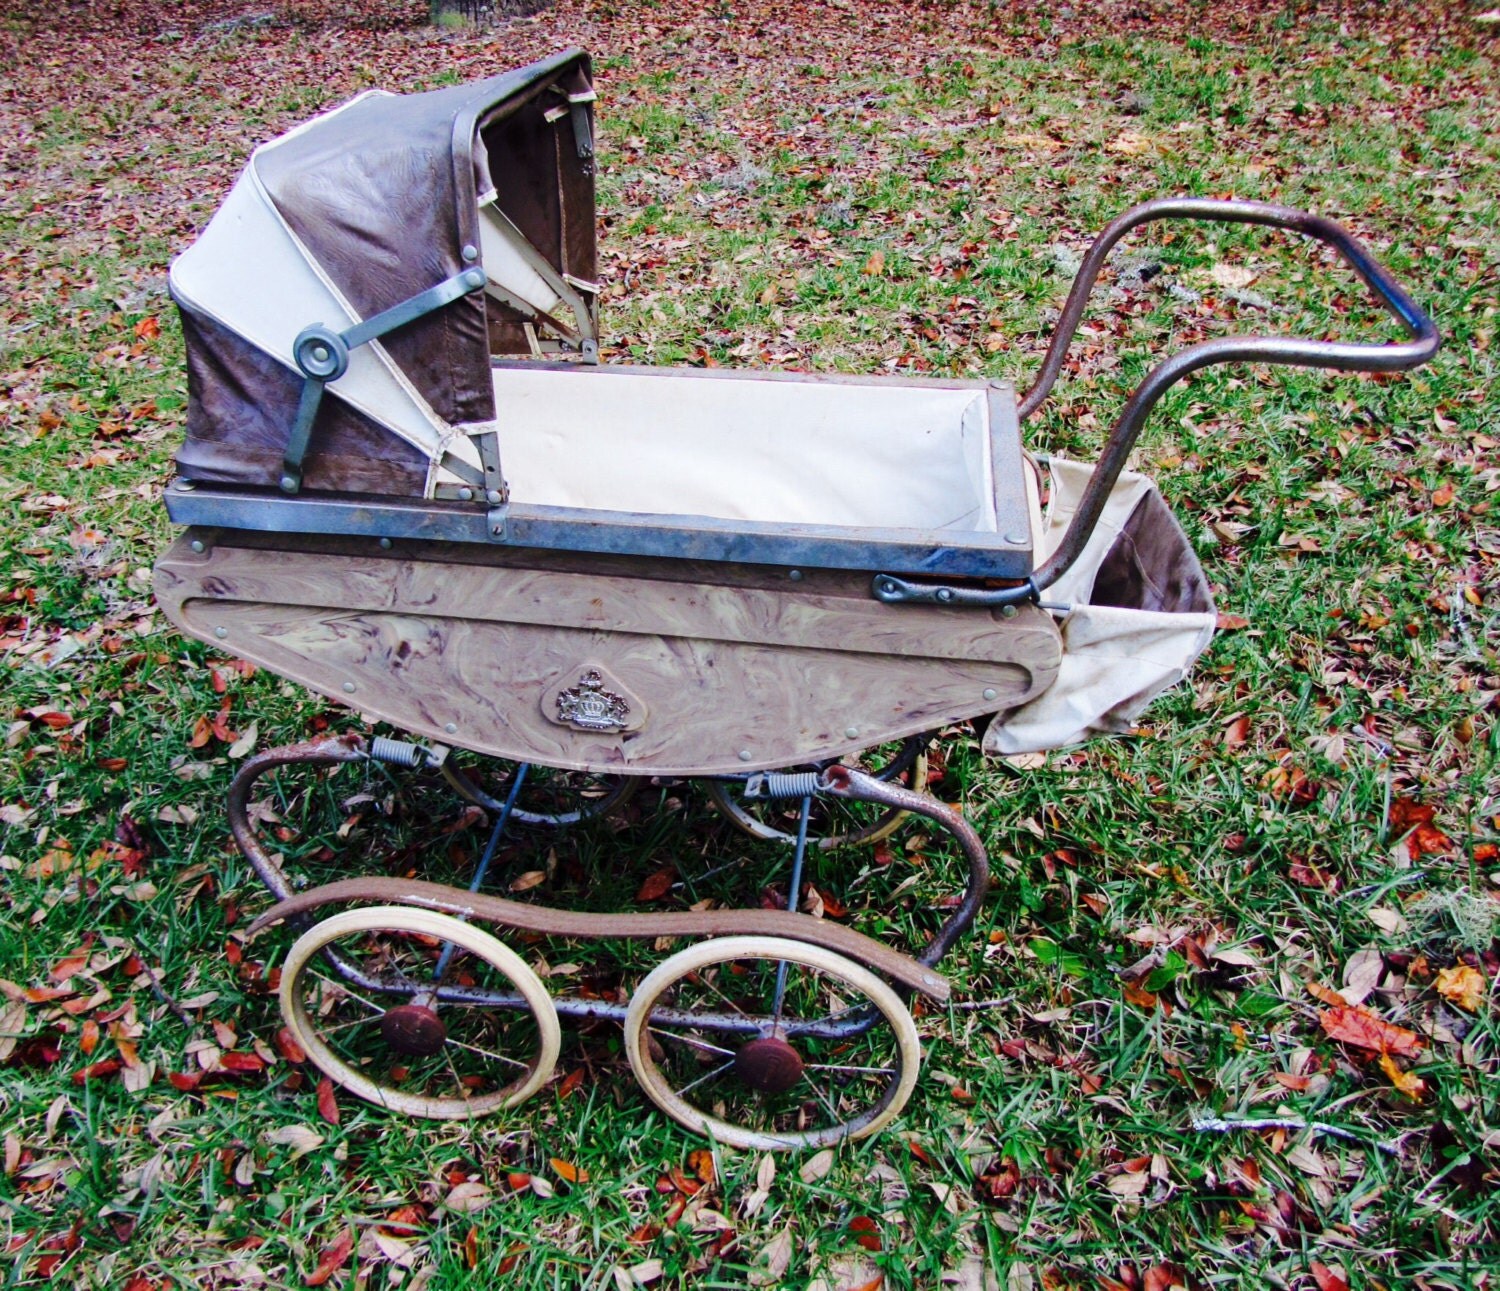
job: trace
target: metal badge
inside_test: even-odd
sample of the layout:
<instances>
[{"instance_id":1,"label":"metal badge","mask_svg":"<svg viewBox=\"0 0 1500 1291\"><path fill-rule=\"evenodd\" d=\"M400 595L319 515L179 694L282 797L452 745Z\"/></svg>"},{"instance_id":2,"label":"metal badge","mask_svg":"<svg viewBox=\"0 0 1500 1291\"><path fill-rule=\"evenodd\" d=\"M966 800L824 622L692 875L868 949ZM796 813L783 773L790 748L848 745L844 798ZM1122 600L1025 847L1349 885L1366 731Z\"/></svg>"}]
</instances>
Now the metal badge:
<instances>
[{"instance_id":1,"label":"metal badge","mask_svg":"<svg viewBox=\"0 0 1500 1291\"><path fill-rule=\"evenodd\" d=\"M559 722L581 730L611 732L625 729L632 707L624 697L605 688L603 677L597 669L589 669L583 673L575 685L556 694L557 718Z\"/></svg>"}]
</instances>

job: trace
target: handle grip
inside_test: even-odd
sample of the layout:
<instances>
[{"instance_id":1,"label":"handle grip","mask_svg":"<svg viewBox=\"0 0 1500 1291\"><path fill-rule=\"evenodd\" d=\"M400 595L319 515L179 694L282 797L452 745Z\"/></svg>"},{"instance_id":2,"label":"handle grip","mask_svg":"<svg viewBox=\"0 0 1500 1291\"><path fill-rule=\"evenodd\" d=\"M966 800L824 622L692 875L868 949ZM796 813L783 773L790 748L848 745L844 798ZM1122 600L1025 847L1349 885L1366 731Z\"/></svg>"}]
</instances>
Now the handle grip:
<instances>
[{"instance_id":1,"label":"handle grip","mask_svg":"<svg viewBox=\"0 0 1500 1291\"><path fill-rule=\"evenodd\" d=\"M1430 360L1441 341L1434 322L1357 239L1335 221L1285 206L1255 202L1181 198L1166 198L1143 203L1122 214L1101 233L1089 250L1074 281L1037 378L1020 403L1019 414L1023 421L1044 402L1057 378L1100 269L1113 247L1130 231L1147 222L1169 219L1255 224L1297 232L1330 246L1370 289L1377 301L1407 329L1410 340L1379 344L1262 336L1233 337L1197 343L1157 365L1133 392L1112 429L1076 513L1056 551L1016 593L1016 599L1028 598L1057 581L1081 554L1149 413L1167 389L1193 372L1218 363L1245 361L1349 371L1382 372L1410 369Z\"/></svg>"}]
</instances>

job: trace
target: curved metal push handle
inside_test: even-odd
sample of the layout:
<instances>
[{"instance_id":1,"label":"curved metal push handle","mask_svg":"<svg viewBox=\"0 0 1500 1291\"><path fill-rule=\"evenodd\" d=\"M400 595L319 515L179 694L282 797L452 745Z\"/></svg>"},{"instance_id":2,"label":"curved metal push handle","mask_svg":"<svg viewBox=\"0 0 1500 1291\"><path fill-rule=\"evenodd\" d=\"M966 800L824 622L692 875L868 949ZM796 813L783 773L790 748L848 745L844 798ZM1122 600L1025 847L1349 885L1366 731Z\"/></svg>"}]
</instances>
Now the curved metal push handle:
<instances>
[{"instance_id":1,"label":"curved metal push handle","mask_svg":"<svg viewBox=\"0 0 1500 1291\"><path fill-rule=\"evenodd\" d=\"M1410 332L1410 341L1377 344L1262 336L1231 337L1197 343L1157 365L1131 395L1112 430L1076 512L1058 549L1033 575L1025 587L1014 589L1016 599L1025 599L1056 582L1081 554L1149 413L1167 389L1191 373L1214 364L1241 361L1354 371L1381 372L1411 369L1431 359L1441 342L1435 324L1362 244L1337 223L1293 208L1259 202L1169 198L1143 203L1122 214L1101 233L1087 253L1071 289L1036 380L1020 402L1019 415L1024 420L1044 402L1056 380L1101 267L1115 245L1132 229L1154 220L1185 219L1262 225L1300 233L1329 245L1369 287L1377 299Z\"/></svg>"}]
</instances>

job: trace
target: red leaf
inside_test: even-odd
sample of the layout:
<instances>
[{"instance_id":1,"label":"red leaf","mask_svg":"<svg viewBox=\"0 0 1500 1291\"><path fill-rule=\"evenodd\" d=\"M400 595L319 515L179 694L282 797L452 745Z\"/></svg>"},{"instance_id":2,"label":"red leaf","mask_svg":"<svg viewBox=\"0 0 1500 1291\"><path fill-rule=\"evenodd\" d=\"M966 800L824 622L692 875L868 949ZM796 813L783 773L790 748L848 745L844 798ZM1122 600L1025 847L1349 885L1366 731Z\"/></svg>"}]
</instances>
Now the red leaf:
<instances>
[{"instance_id":1,"label":"red leaf","mask_svg":"<svg viewBox=\"0 0 1500 1291\"><path fill-rule=\"evenodd\" d=\"M1424 1042L1417 1033L1390 1023L1361 1007L1350 1006L1336 1007L1322 1010L1320 1021L1326 1033L1333 1039L1371 1051L1409 1057L1418 1054Z\"/></svg>"},{"instance_id":2,"label":"red leaf","mask_svg":"<svg viewBox=\"0 0 1500 1291\"><path fill-rule=\"evenodd\" d=\"M1227 747L1236 747L1241 746L1247 742L1250 730L1250 719L1247 715L1242 714L1229 723L1226 727L1223 734L1223 744Z\"/></svg>"},{"instance_id":3,"label":"red leaf","mask_svg":"<svg viewBox=\"0 0 1500 1291\"><path fill-rule=\"evenodd\" d=\"M559 1085L558 1092L558 1098L564 1099L572 1095L581 1086L586 1074L586 1068L578 1067L568 1073Z\"/></svg>"},{"instance_id":4,"label":"red leaf","mask_svg":"<svg viewBox=\"0 0 1500 1291\"><path fill-rule=\"evenodd\" d=\"M648 902L661 899L670 891L677 878L676 866L668 865L654 872L645 879L635 897L636 902Z\"/></svg>"},{"instance_id":5,"label":"red leaf","mask_svg":"<svg viewBox=\"0 0 1500 1291\"><path fill-rule=\"evenodd\" d=\"M877 1252L882 1249L882 1241L876 1221L868 1216L856 1216L850 1222L848 1227L857 1244L868 1251Z\"/></svg>"},{"instance_id":6,"label":"red leaf","mask_svg":"<svg viewBox=\"0 0 1500 1291\"><path fill-rule=\"evenodd\" d=\"M1241 615L1219 612L1217 616L1217 630L1222 631L1235 631L1243 629L1249 626L1249 620Z\"/></svg>"},{"instance_id":7,"label":"red leaf","mask_svg":"<svg viewBox=\"0 0 1500 1291\"><path fill-rule=\"evenodd\" d=\"M135 325L133 330L136 337L141 340L154 340L160 336L160 325L158 319L154 316L146 316L139 320Z\"/></svg>"},{"instance_id":8,"label":"red leaf","mask_svg":"<svg viewBox=\"0 0 1500 1291\"><path fill-rule=\"evenodd\" d=\"M77 1084L83 1084L90 1080L105 1078L119 1071L123 1065L121 1061L116 1059L106 1059L91 1064L73 1073L73 1081Z\"/></svg>"},{"instance_id":9,"label":"red leaf","mask_svg":"<svg viewBox=\"0 0 1500 1291\"><path fill-rule=\"evenodd\" d=\"M975 1191L981 1200L991 1202L1005 1201L1013 1197L1021 1186L1021 1175L1016 1162L1010 1157L996 1159L976 1180Z\"/></svg>"},{"instance_id":10,"label":"red leaf","mask_svg":"<svg viewBox=\"0 0 1500 1291\"><path fill-rule=\"evenodd\" d=\"M1449 851L1452 847L1451 839L1433 824L1423 823L1417 825L1407 840L1407 849L1414 860L1422 855L1441 854Z\"/></svg>"},{"instance_id":11,"label":"red leaf","mask_svg":"<svg viewBox=\"0 0 1500 1291\"><path fill-rule=\"evenodd\" d=\"M333 1244L324 1250L316 1270L304 1278L304 1285L314 1287L323 1285L347 1262L354 1248L355 1236L353 1228L347 1228Z\"/></svg>"},{"instance_id":12,"label":"red leaf","mask_svg":"<svg viewBox=\"0 0 1500 1291\"><path fill-rule=\"evenodd\" d=\"M319 1115L327 1122L334 1125L340 1124L340 1114L333 1083L328 1077L324 1076L319 1080L316 1098Z\"/></svg>"},{"instance_id":13,"label":"red leaf","mask_svg":"<svg viewBox=\"0 0 1500 1291\"><path fill-rule=\"evenodd\" d=\"M203 1079L204 1073L200 1072L169 1072L167 1078L174 1088L182 1092L190 1092L196 1089Z\"/></svg>"},{"instance_id":14,"label":"red leaf","mask_svg":"<svg viewBox=\"0 0 1500 1291\"><path fill-rule=\"evenodd\" d=\"M1390 812L1390 820L1393 831L1401 834L1416 825L1431 824L1435 816L1436 808L1428 804L1419 804L1409 799L1397 797L1392 804Z\"/></svg>"},{"instance_id":15,"label":"red leaf","mask_svg":"<svg viewBox=\"0 0 1500 1291\"><path fill-rule=\"evenodd\" d=\"M255 1054L232 1050L221 1054L220 1063L224 1070L237 1073L257 1073L265 1069L265 1061Z\"/></svg>"},{"instance_id":16,"label":"red leaf","mask_svg":"<svg viewBox=\"0 0 1500 1291\"><path fill-rule=\"evenodd\" d=\"M291 1063L298 1064L306 1062L306 1054L288 1027L280 1027L276 1033L274 1039L275 1047L283 1059Z\"/></svg>"},{"instance_id":17,"label":"red leaf","mask_svg":"<svg viewBox=\"0 0 1500 1291\"><path fill-rule=\"evenodd\" d=\"M1315 1261L1310 1264L1309 1269L1317 1283L1319 1291L1349 1291L1349 1285L1346 1280L1321 1263Z\"/></svg>"}]
</instances>

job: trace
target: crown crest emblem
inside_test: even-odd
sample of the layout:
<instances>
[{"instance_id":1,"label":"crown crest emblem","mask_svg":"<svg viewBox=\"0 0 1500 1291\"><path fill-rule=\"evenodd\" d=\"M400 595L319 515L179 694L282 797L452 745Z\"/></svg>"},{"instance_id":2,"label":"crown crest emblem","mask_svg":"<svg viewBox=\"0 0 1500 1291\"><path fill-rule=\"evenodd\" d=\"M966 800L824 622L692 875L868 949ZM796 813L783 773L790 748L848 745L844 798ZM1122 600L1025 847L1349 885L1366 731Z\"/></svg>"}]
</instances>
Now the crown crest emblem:
<instances>
[{"instance_id":1,"label":"crown crest emblem","mask_svg":"<svg viewBox=\"0 0 1500 1291\"><path fill-rule=\"evenodd\" d=\"M615 731L623 728L630 713L630 704L621 696L605 688L603 678L598 670L590 669L582 674L575 685L557 693L556 700L558 720L579 729L595 731Z\"/></svg>"}]
</instances>

